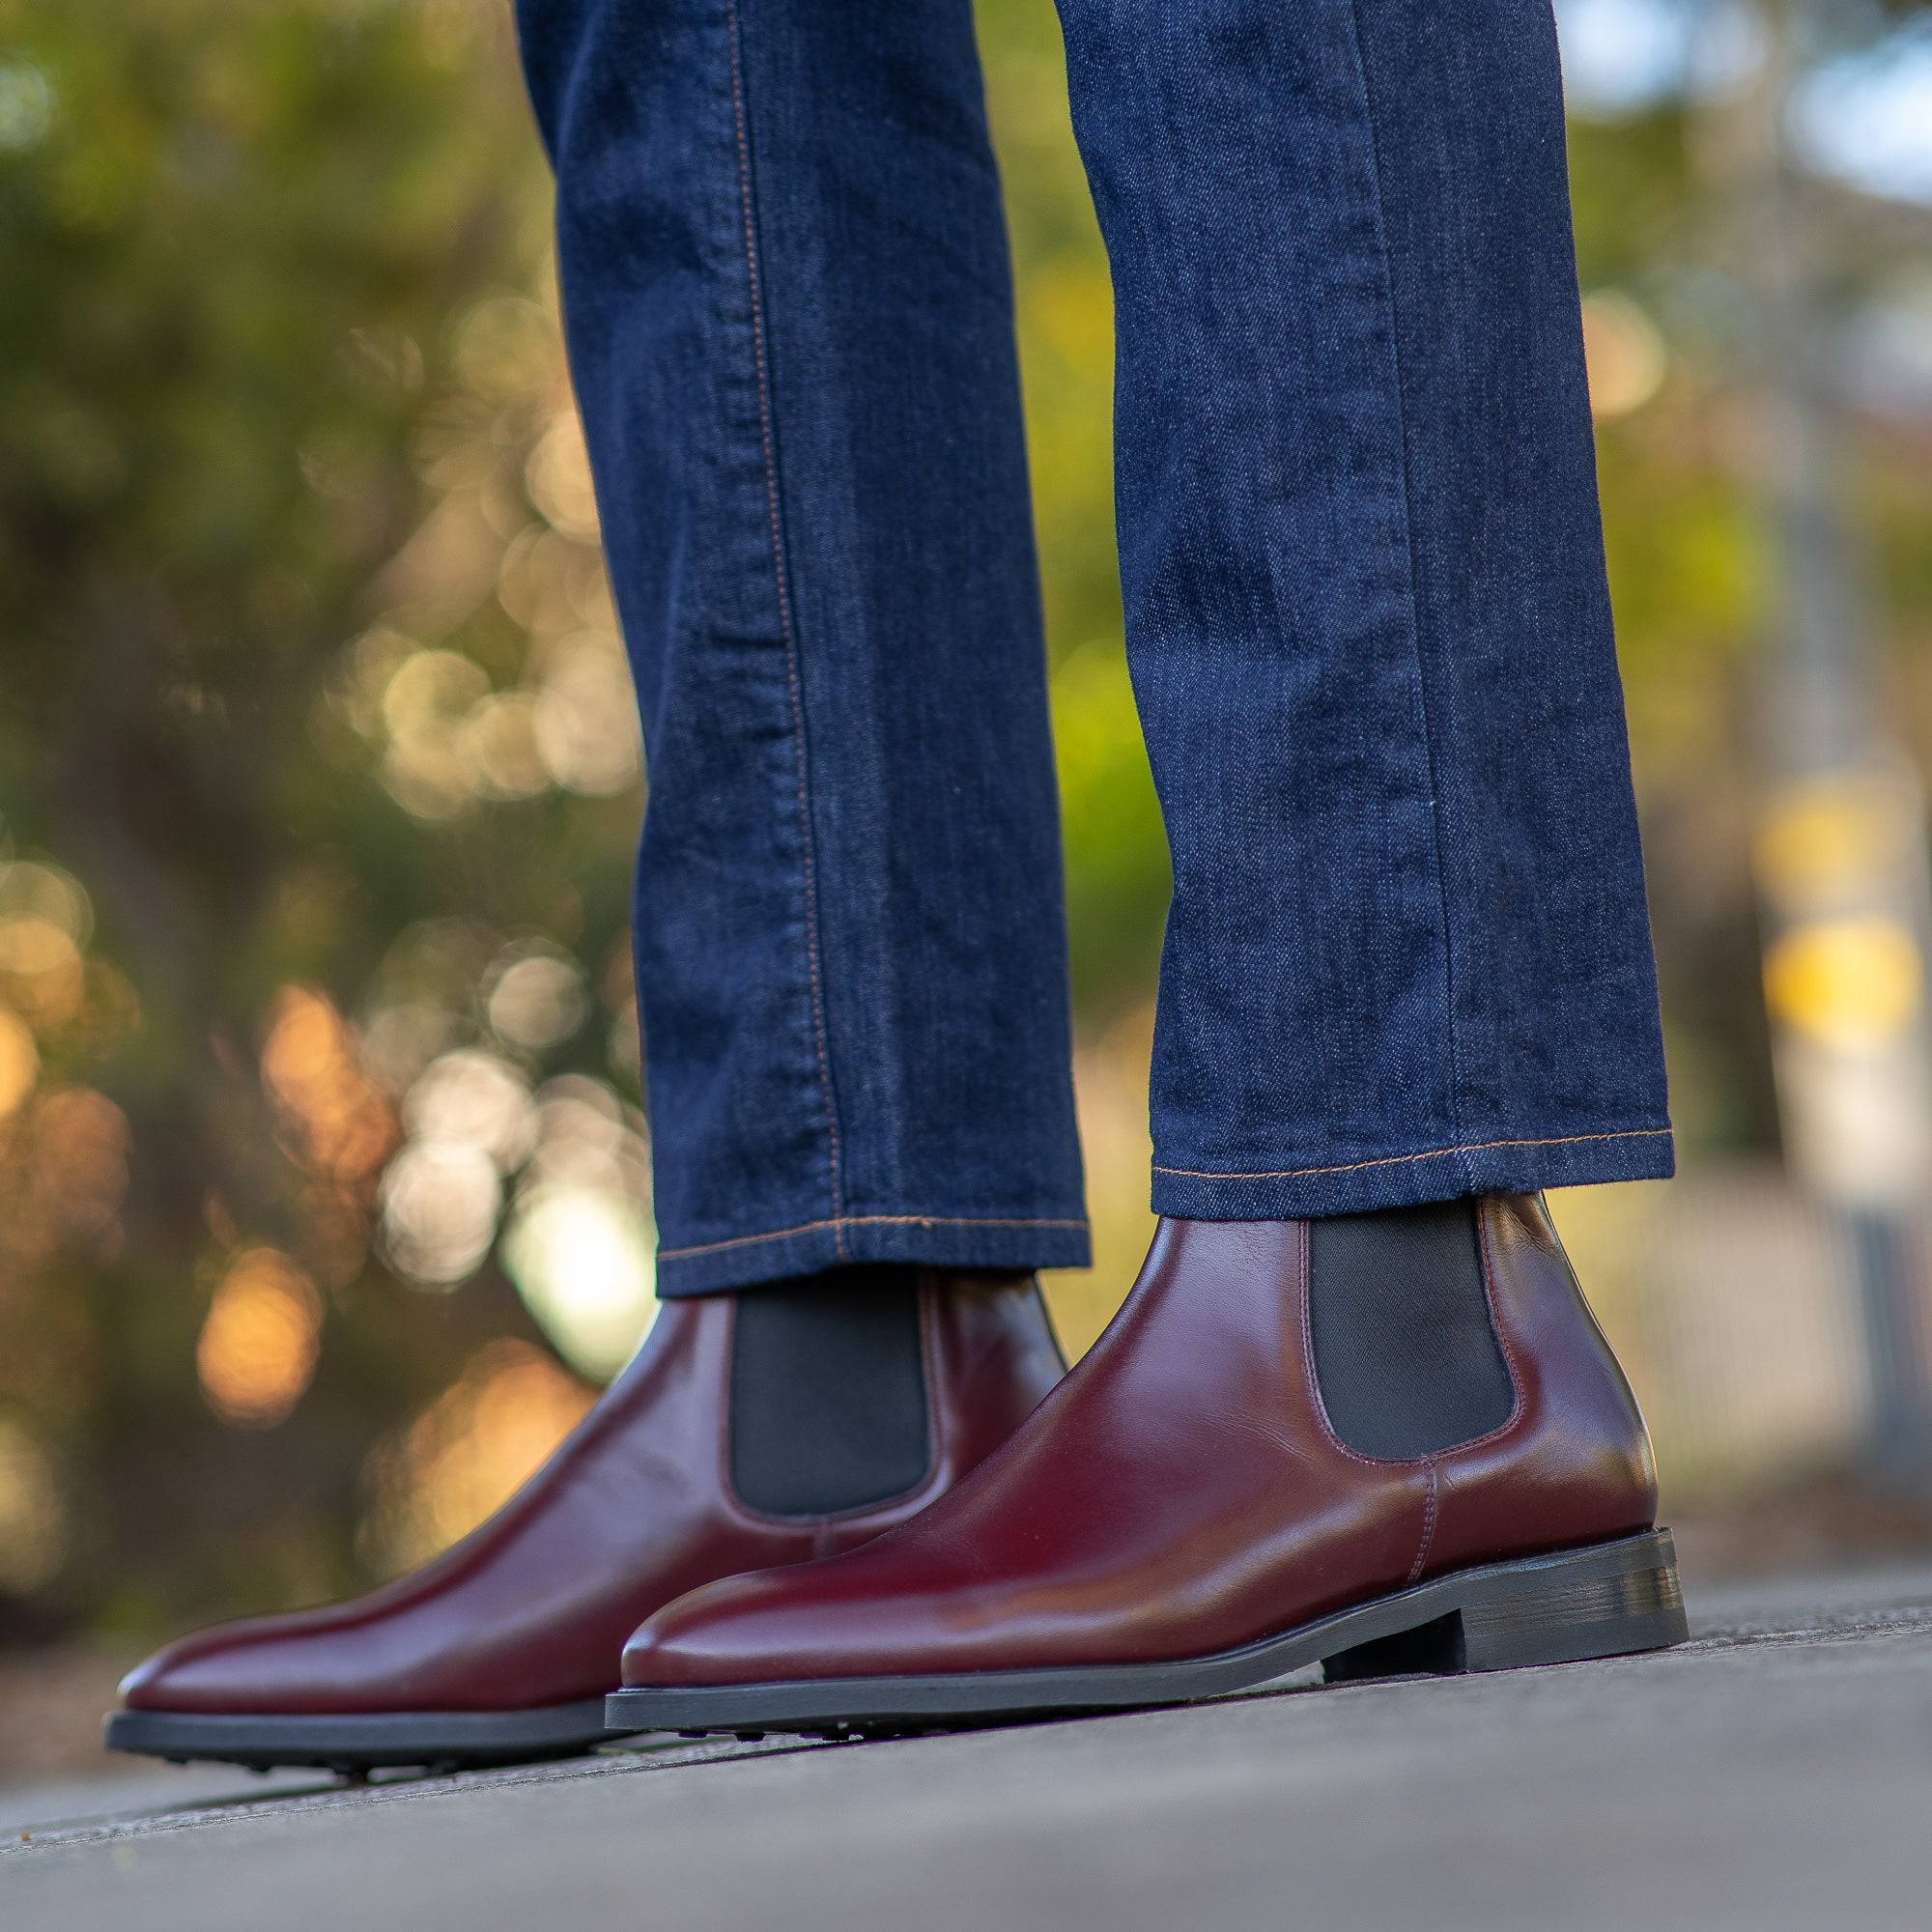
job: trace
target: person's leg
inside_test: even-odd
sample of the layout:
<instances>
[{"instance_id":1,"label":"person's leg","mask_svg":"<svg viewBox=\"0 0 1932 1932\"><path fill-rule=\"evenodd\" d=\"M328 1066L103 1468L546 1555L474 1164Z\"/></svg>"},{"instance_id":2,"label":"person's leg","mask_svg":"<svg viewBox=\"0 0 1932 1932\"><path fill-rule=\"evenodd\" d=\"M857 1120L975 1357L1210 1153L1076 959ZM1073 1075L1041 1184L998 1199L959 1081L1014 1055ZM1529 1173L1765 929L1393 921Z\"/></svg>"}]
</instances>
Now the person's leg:
<instances>
[{"instance_id":1,"label":"person's leg","mask_svg":"<svg viewBox=\"0 0 1932 1932\"><path fill-rule=\"evenodd\" d=\"M670 1605L634 1636L613 1714L632 1723L862 1727L1214 1695L1321 1659L1332 1676L1559 1661L1671 1643L1686 1630L1643 1425L1534 1189L1669 1173L1671 1158L1653 968L1596 509L1553 28L1546 0L1062 0L1076 121L1113 265L1119 310L1119 519L1129 653L1176 865L1152 1074L1156 1243L1120 1317L982 1478L865 1551Z\"/></svg>"},{"instance_id":2,"label":"person's leg","mask_svg":"<svg viewBox=\"0 0 1932 1932\"><path fill-rule=\"evenodd\" d=\"M1672 1163L1651 949L1602 552L1567 194L1562 108L1549 0L1063 0L1076 121L1113 266L1119 311L1118 493L1129 655L1175 862L1151 1094L1156 1210L1203 1219L1322 1215L1482 1192L1668 1175Z\"/></svg>"},{"instance_id":3,"label":"person's leg","mask_svg":"<svg viewBox=\"0 0 1932 1932\"><path fill-rule=\"evenodd\" d=\"M558 175L559 258L569 346L600 497L609 562L643 703L650 795L639 874L638 955L666 1307L640 1355L517 1499L454 1550L371 1599L189 1636L133 1673L109 1742L154 1755L354 1766L548 1756L597 1743L624 1634L658 1605L711 1578L853 1547L921 1509L1004 1442L1062 1369L1029 1268L1087 1259L1072 1098L1056 809L1002 215L986 139L968 0L854 7L842 0L523 0L519 12L530 90Z\"/></svg>"},{"instance_id":4,"label":"person's leg","mask_svg":"<svg viewBox=\"0 0 1932 1932\"><path fill-rule=\"evenodd\" d=\"M967 0L524 0L526 68L558 178L559 264L568 344L598 490L610 568L642 703L650 793L638 882L638 959L665 1293L707 1293L856 1261L1022 1267L1084 1264L1087 1242L1072 1102L1060 849L1004 227Z\"/></svg>"}]
</instances>

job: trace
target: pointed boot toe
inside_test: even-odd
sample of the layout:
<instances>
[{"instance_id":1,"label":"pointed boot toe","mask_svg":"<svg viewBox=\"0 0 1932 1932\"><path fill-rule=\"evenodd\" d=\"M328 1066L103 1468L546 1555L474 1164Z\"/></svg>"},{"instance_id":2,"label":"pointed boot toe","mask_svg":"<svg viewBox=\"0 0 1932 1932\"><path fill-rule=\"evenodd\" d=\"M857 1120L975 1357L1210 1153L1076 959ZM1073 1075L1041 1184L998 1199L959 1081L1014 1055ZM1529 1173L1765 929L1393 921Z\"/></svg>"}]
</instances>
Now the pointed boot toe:
<instances>
[{"instance_id":1,"label":"pointed boot toe","mask_svg":"<svg viewBox=\"0 0 1932 1932\"><path fill-rule=\"evenodd\" d=\"M923 1469L914 1454L910 1488L857 1507L802 1514L751 1506L737 1492L729 1449L735 1296L667 1302L642 1351L527 1486L491 1520L420 1571L355 1602L206 1630L169 1645L130 1672L106 1733L110 1747L168 1758L358 1771L386 1765L472 1766L570 1754L607 1741L605 1699L617 1684L625 1636L659 1606L718 1578L848 1550L919 1513L1006 1439L1058 1378L1062 1366L1035 1286L1028 1278L923 1269L918 1282L917 1350L924 1391Z\"/></svg>"}]
</instances>

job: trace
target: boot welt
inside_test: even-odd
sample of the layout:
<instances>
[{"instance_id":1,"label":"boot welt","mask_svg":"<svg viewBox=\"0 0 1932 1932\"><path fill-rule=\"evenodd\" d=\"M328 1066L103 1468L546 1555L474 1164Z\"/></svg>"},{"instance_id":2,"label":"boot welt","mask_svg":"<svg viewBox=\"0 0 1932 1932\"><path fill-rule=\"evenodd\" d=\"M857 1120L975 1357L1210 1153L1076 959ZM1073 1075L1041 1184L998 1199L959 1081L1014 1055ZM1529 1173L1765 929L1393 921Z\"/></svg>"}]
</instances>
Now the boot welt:
<instances>
[{"instance_id":1,"label":"boot welt","mask_svg":"<svg viewBox=\"0 0 1932 1932\"><path fill-rule=\"evenodd\" d=\"M1138 1663L623 1690L607 1699L612 1729L877 1735L1179 1704L1253 1690L1321 1661L1328 1683L1374 1677L1496 1670L1587 1660L1664 1648L1686 1639L1688 1628L1670 1533L1661 1528L1603 1544L1463 1570L1236 1649L1181 1660Z\"/></svg>"},{"instance_id":2,"label":"boot welt","mask_svg":"<svg viewBox=\"0 0 1932 1932\"><path fill-rule=\"evenodd\" d=\"M159 1757L174 1762L217 1761L264 1772L279 1767L323 1768L350 1776L380 1768L470 1769L576 1755L611 1740L603 1699L517 1711L233 1716L137 1710L117 1711L106 1719L105 1745L112 1749Z\"/></svg>"}]
</instances>

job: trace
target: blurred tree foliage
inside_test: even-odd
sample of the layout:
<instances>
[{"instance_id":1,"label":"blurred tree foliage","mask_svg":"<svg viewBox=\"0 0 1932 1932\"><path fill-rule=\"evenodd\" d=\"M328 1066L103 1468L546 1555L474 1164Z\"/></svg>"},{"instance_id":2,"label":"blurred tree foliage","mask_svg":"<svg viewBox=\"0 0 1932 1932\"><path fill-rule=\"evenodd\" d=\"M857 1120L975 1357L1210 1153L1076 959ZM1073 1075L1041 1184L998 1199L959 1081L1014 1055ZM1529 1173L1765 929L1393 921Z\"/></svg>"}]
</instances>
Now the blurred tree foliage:
<instances>
[{"instance_id":1,"label":"blurred tree foliage","mask_svg":"<svg viewBox=\"0 0 1932 1932\"><path fill-rule=\"evenodd\" d=\"M631 765L554 783L535 743L540 697L567 778L570 679L607 702L612 681L565 650L561 693L538 689L537 645L606 627L546 291L548 191L500 11L491 5L147 0L112 9L6 0L0 17L0 602L5 627L0 796L14 897L77 878L92 911L64 921L85 962L76 987L20 971L9 991L37 1033L33 1094L8 1093L0 1289L0 1540L29 1553L0 1571L42 1615L152 1626L201 1608L318 1594L354 1583L362 1462L376 1435L447 1386L485 1341L536 1332L495 1269L453 1295L401 1288L368 1248L379 1174L402 1135L394 1101L334 1015L383 1009L457 1036L478 1033L479 980L504 943L549 944L626 1001L619 945L639 796ZM239 1445L211 1405L246 1426L280 1365L302 1398L290 1418ZM604 1030L588 1025L544 1065L607 1073ZM17 936L59 939L19 919L0 925L0 967L39 967ZM217 1286L264 1250L292 1268L242 1270L211 1325Z\"/></svg>"},{"instance_id":2,"label":"blurred tree foliage","mask_svg":"<svg viewBox=\"0 0 1932 1932\"><path fill-rule=\"evenodd\" d=\"M524 1201L556 1136L640 1199L624 906L639 794L608 602L553 316L546 176L497 0L0 0L0 1635L84 1622L133 1631L348 1588L456 1529L502 1487L486 1446L529 1460L586 1399L491 1255L501 1191ZM1603 484L1681 1116L1692 1145L1761 1142L1772 1132L1747 872L1748 643L1762 624L1767 571L1747 492L1749 426L1726 382L1722 305L1701 269L1711 214L1684 117L1574 130L1580 265L1598 352L1657 366L1601 424ZM1149 999L1167 888L1165 849L1125 677L1112 541L1107 270L1070 132L1050 0L979 0L991 106L1010 207L1066 831L1077 1000L1089 1035ZM1894 449L1875 487L1911 611L1931 599L1912 454Z\"/></svg>"}]
</instances>

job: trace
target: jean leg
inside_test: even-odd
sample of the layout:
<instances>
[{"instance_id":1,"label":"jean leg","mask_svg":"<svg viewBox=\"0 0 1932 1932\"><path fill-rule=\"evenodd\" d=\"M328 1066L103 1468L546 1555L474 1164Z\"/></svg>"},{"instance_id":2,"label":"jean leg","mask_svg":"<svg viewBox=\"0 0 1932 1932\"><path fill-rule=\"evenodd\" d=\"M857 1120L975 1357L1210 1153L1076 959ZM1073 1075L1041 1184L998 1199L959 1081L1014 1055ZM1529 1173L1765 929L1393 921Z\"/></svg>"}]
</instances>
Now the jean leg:
<instances>
[{"instance_id":1,"label":"jean leg","mask_svg":"<svg viewBox=\"0 0 1932 1932\"><path fill-rule=\"evenodd\" d=\"M1652 955L1602 551L1568 204L1560 84L1549 0L1061 0L1077 131L1109 247L1118 303L1118 508L1130 663L1174 855L1175 892L1163 959L1152 1092L1155 1208L1198 1218L1264 1218L1361 1210L1462 1194L1668 1174L1671 1156Z\"/></svg>"},{"instance_id":2,"label":"jean leg","mask_svg":"<svg viewBox=\"0 0 1932 1932\"><path fill-rule=\"evenodd\" d=\"M1005 236L966 0L520 0L519 18L530 93L558 176L558 254L568 344L598 490L611 574L638 682L651 791L639 862L637 949L665 1293L704 1293L861 1260L1019 1267L1082 1264L1087 1244L1072 1102L1060 849Z\"/></svg>"}]
</instances>

